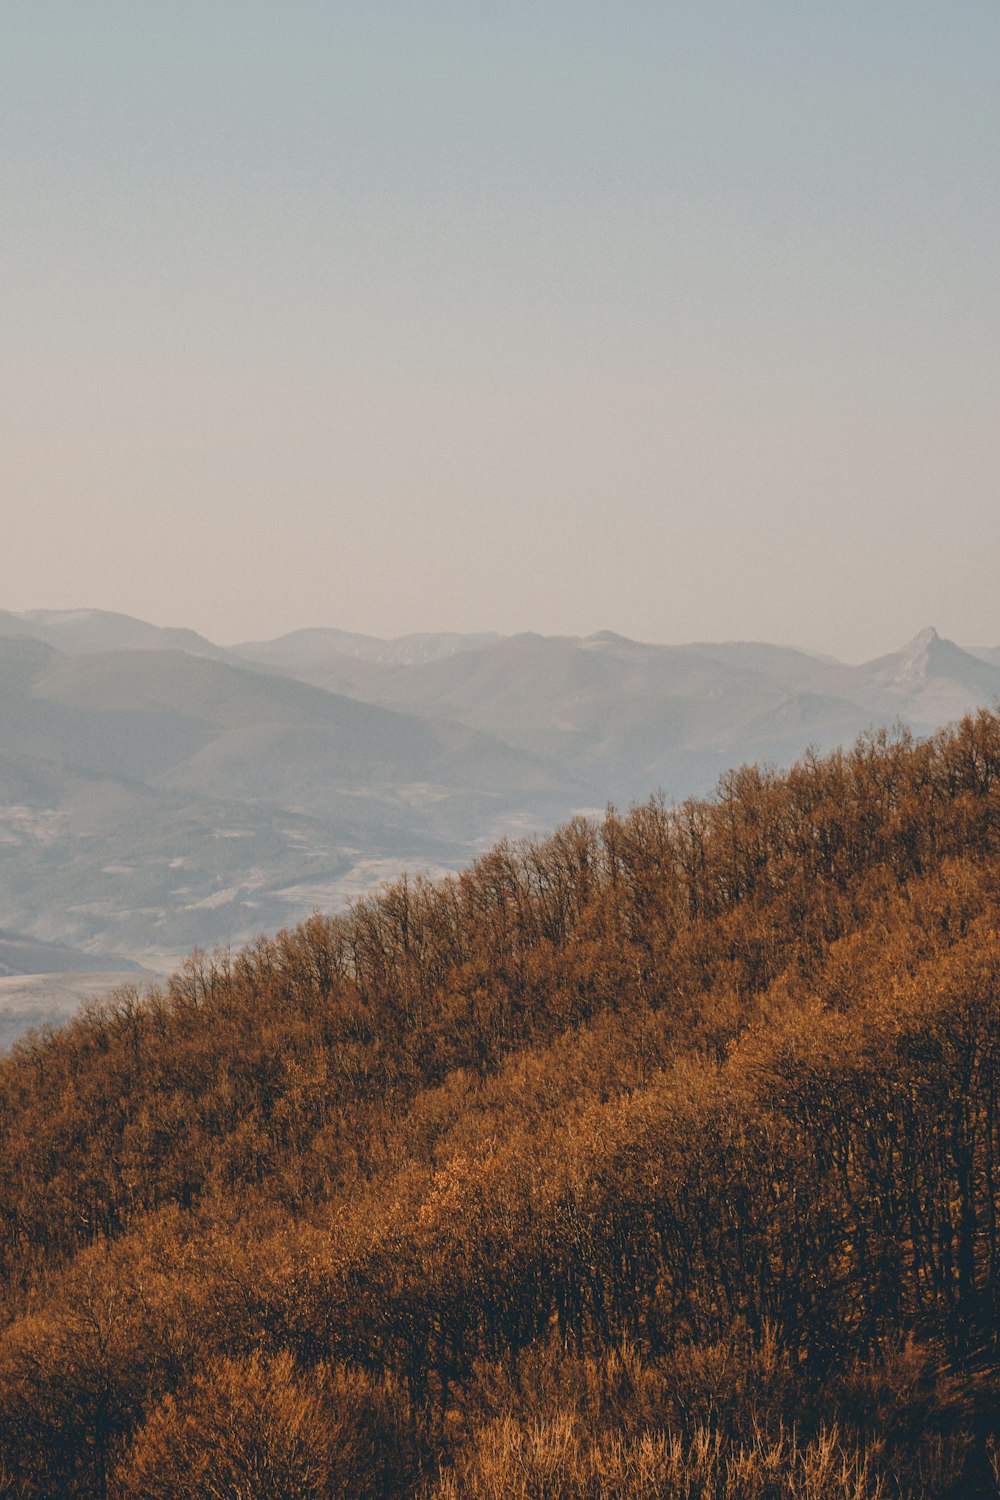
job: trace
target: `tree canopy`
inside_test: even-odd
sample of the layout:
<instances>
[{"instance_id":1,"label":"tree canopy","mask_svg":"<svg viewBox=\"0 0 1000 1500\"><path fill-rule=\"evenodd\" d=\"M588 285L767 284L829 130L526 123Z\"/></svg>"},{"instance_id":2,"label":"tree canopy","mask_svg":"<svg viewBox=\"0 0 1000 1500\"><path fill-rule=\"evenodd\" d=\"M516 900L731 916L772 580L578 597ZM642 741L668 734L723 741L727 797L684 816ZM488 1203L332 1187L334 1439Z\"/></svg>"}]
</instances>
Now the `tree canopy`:
<instances>
[{"instance_id":1,"label":"tree canopy","mask_svg":"<svg viewBox=\"0 0 1000 1500\"><path fill-rule=\"evenodd\" d=\"M452 879L400 881L337 917L318 916L236 954L195 954L159 992L120 991L64 1028L27 1037L0 1061L0 1493L21 1497L422 1496L425 1500L674 1495L746 1500L977 1497L997 1494L1000 1086L1000 718L984 711L925 742L881 733L783 772L748 766L724 776L714 797L671 806L662 799L567 825L545 840L499 845Z\"/></svg>"}]
</instances>

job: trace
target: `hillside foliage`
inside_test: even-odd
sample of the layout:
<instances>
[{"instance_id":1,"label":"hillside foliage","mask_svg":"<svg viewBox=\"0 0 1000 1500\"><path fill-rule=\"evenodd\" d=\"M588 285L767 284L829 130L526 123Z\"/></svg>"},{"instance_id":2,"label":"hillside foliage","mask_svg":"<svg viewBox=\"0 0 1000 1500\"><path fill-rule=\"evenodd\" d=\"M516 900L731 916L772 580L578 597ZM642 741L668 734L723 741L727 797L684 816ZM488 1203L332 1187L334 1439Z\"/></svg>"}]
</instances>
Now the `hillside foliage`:
<instances>
[{"instance_id":1,"label":"hillside foliage","mask_svg":"<svg viewBox=\"0 0 1000 1500\"><path fill-rule=\"evenodd\" d=\"M34 1500L80 1497L417 1497L421 1500L642 1500L972 1500L997 1494L1000 1084L1000 719L985 710L927 741L880 734L782 773L749 766L724 777L712 799L669 806L660 800L565 826L545 841L499 845L454 879L401 881L334 918L319 916L235 955L197 955L157 994L122 991L62 1029L30 1036L0 1062L0 1494Z\"/></svg>"}]
</instances>

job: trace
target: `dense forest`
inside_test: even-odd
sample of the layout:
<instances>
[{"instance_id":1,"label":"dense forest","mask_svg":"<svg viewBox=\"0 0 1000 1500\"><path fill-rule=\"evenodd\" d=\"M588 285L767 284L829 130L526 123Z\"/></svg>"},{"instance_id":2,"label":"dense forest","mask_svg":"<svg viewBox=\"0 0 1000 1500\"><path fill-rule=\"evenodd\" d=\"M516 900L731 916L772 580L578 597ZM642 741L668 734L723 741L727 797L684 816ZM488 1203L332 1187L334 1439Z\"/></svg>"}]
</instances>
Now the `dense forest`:
<instances>
[{"instance_id":1,"label":"dense forest","mask_svg":"<svg viewBox=\"0 0 1000 1500\"><path fill-rule=\"evenodd\" d=\"M1000 718L985 711L925 742L883 733L781 773L752 766L726 775L712 798L671 806L660 800L564 827L544 841L500 845L453 879L401 881L334 918L320 916L236 955L195 955L159 993L120 992L60 1030L29 1036L0 1061L0 1494L27 1499L227 1497L614 1500L973 1500L998 1494L1000 1232Z\"/></svg>"}]
</instances>

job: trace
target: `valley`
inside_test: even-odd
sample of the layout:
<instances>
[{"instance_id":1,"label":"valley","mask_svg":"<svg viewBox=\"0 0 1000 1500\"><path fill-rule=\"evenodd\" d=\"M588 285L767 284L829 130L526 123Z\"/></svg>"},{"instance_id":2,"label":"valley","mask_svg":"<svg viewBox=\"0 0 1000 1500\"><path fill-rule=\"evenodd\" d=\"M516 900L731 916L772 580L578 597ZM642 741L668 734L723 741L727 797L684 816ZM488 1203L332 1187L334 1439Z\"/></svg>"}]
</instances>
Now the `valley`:
<instances>
[{"instance_id":1,"label":"valley","mask_svg":"<svg viewBox=\"0 0 1000 1500\"><path fill-rule=\"evenodd\" d=\"M656 646L604 632L588 637L425 634L384 641L336 630L303 630L274 641L220 647L191 631L161 628L124 616L89 610L0 613L0 926L20 939L8 955L8 974L36 976L14 1009L0 996L5 1035L92 989L91 973L168 974L192 948L233 947L301 921L315 910L334 911L405 871L438 874L459 868L499 839L544 834L564 819L642 800L658 788L671 803L708 792L726 768L753 760L786 767L809 747L828 751L875 725L901 723L921 736L1000 696L1000 668L990 651L968 652L927 629L898 651L857 667L762 642ZM44 944L59 947L58 964L44 959Z\"/></svg>"}]
</instances>

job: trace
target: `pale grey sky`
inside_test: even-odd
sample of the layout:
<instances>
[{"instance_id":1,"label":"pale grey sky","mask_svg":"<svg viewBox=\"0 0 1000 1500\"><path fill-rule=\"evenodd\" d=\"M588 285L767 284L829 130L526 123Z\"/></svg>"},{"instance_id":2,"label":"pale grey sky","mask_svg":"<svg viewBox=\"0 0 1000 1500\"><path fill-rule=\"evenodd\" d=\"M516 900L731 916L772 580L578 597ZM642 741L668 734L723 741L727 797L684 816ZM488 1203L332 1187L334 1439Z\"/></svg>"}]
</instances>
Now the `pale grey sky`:
<instances>
[{"instance_id":1,"label":"pale grey sky","mask_svg":"<svg viewBox=\"0 0 1000 1500\"><path fill-rule=\"evenodd\" d=\"M606 627L646 639L772 638L859 659L892 648L927 623L968 644L1000 644L1000 89L1000 7L993 1L815 0L503 0L211 0L7 0L0 25L0 396L3 436L0 608L93 605L196 628L223 642L321 623L384 634L435 628L582 633Z\"/></svg>"}]
</instances>

